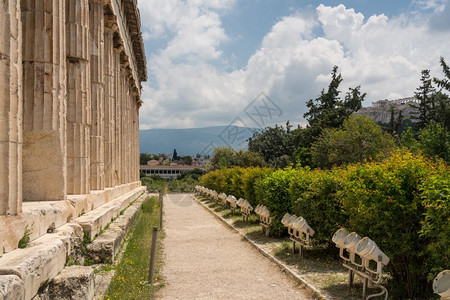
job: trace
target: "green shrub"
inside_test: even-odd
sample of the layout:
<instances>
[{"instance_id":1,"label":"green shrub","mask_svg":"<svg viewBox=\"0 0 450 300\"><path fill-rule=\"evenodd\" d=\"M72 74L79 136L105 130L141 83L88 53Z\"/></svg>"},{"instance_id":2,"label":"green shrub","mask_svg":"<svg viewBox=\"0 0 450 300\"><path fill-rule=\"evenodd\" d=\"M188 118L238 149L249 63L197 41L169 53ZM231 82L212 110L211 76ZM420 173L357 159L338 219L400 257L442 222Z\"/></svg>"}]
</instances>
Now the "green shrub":
<instances>
[{"instance_id":1,"label":"green shrub","mask_svg":"<svg viewBox=\"0 0 450 300\"><path fill-rule=\"evenodd\" d=\"M271 231L274 236L279 236L286 231L285 227L281 223L281 219L286 212L292 211L292 205L289 193L289 188L290 182L295 175L295 170L289 168L284 170L277 170L269 174L260 180L256 182L256 194L259 204L265 205L268 209L273 219L272 220Z\"/></svg>"},{"instance_id":2,"label":"green shrub","mask_svg":"<svg viewBox=\"0 0 450 300\"><path fill-rule=\"evenodd\" d=\"M344 213L349 216L349 230L354 231L361 235L370 237L391 260L387 268L391 274L390 291L394 298L411 298L422 297L427 294L429 286L423 283L427 273L426 259L422 255L426 239L419 235L421 224L425 211L418 186L434 173L433 163L423 157L406 152L397 151L390 157L382 162L375 162L352 166L348 167L346 179L342 181L342 188L339 193L342 200Z\"/></svg>"},{"instance_id":3,"label":"green shrub","mask_svg":"<svg viewBox=\"0 0 450 300\"><path fill-rule=\"evenodd\" d=\"M334 233L342 226L346 224L347 218L341 209L342 203L336 192L340 189L341 183L341 178L345 171L341 169L336 169L332 171L316 170L298 172L290 186L291 199L293 200L293 212L298 216L302 216L308 223L315 232L314 239L314 244L324 246L331 253L335 253L335 246L331 239Z\"/></svg>"},{"instance_id":4,"label":"green shrub","mask_svg":"<svg viewBox=\"0 0 450 300\"><path fill-rule=\"evenodd\" d=\"M425 217L422 223L421 233L427 240L427 245L424 254L429 258L430 268L428 278L431 282L439 272L445 269L450 269L450 171L448 167L443 169L440 173L429 177L420 188L424 207L425 205Z\"/></svg>"},{"instance_id":5,"label":"green shrub","mask_svg":"<svg viewBox=\"0 0 450 300\"><path fill-rule=\"evenodd\" d=\"M254 207L260 203L256 195L256 187L258 182L263 179L270 174L274 170L269 168L252 167L244 170L242 175L243 193L244 198L249 201L250 204Z\"/></svg>"}]
</instances>

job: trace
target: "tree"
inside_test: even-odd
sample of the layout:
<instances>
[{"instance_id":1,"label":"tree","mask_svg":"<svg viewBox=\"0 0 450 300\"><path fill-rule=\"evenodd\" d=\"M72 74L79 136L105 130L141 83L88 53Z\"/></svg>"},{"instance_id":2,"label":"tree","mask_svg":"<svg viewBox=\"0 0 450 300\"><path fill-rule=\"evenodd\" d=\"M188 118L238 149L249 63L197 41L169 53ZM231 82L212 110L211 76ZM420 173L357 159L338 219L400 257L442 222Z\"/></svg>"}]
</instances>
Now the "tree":
<instances>
[{"instance_id":1,"label":"tree","mask_svg":"<svg viewBox=\"0 0 450 300\"><path fill-rule=\"evenodd\" d=\"M433 157L438 157L443 159L448 162L450 162L450 132L445 129L441 124L431 121L427 126L420 131L418 138L419 145L418 146L422 153L428 156Z\"/></svg>"},{"instance_id":2,"label":"tree","mask_svg":"<svg viewBox=\"0 0 450 300\"><path fill-rule=\"evenodd\" d=\"M245 167L260 167L264 166L264 160L262 156L259 153L251 151L239 150L238 150L236 154L236 166Z\"/></svg>"},{"instance_id":3,"label":"tree","mask_svg":"<svg viewBox=\"0 0 450 300\"><path fill-rule=\"evenodd\" d=\"M435 98L435 89L432 85L432 80L430 76L430 70L423 70L421 78L421 85L417 88L415 94L414 92L415 97L419 102L419 104L414 106L417 110L417 114L413 118L417 120L416 127L420 129L425 127L433 118L435 105L434 106Z\"/></svg>"},{"instance_id":4,"label":"tree","mask_svg":"<svg viewBox=\"0 0 450 300\"><path fill-rule=\"evenodd\" d=\"M400 144L400 134L399 129L404 119L402 111L395 108L395 106L391 105L390 110L390 116L389 129L388 129L390 134L394 137L397 143ZM397 112L397 117L396 115Z\"/></svg>"},{"instance_id":5,"label":"tree","mask_svg":"<svg viewBox=\"0 0 450 300\"><path fill-rule=\"evenodd\" d=\"M438 86L439 87L444 89L450 92L450 68L446 63L443 57L440 58L440 63L443 69L443 70L445 77L446 78L442 79L434 78L433 80Z\"/></svg>"},{"instance_id":6,"label":"tree","mask_svg":"<svg viewBox=\"0 0 450 300\"><path fill-rule=\"evenodd\" d=\"M176 149L174 149L172 159L174 160L178 160L179 159Z\"/></svg>"},{"instance_id":7,"label":"tree","mask_svg":"<svg viewBox=\"0 0 450 300\"><path fill-rule=\"evenodd\" d=\"M185 165L192 165L193 162L193 158L190 156L183 156L178 158L181 159Z\"/></svg>"},{"instance_id":8,"label":"tree","mask_svg":"<svg viewBox=\"0 0 450 300\"><path fill-rule=\"evenodd\" d=\"M267 127L264 131L260 132L256 131L248 141L248 146L250 151L259 153L268 165L276 167L284 167L286 162L286 158L289 158L289 162L290 162L295 148L294 143L293 135L291 131L291 126L288 121L285 128L282 126L275 125L275 127ZM280 161L279 157L284 157L282 161ZM282 166L278 163L284 164Z\"/></svg>"},{"instance_id":9,"label":"tree","mask_svg":"<svg viewBox=\"0 0 450 300\"><path fill-rule=\"evenodd\" d=\"M446 95L441 92L437 92L435 95L435 102L434 119L436 122L441 124L445 129L445 130L450 131L450 100L449 96Z\"/></svg>"},{"instance_id":10,"label":"tree","mask_svg":"<svg viewBox=\"0 0 450 300\"><path fill-rule=\"evenodd\" d=\"M140 156L140 165L147 165L147 162L151 160L155 159L155 155L146 153L141 153Z\"/></svg>"},{"instance_id":11,"label":"tree","mask_svg":"<svg viewBox=\"0 0 450 300\"><path fill-rule=\"evenodd\" d=\"M440 91L436 95L436 106L434 114L435 116L435 121L441 123L447 131L450 131L450 97ZM441 79L435 78L432 80L436 83L438 87L447 91L450 92L450 67L446 63L443 57L440 58L440 63L442 67L445 78Z\"/></svg>"},{"instance_id":12,"label":"tree","mask_svg":"<svg viewBox=\"0 0 450 300\"><path fill-rule=\"evenodd\" d=\"M207 170L209 171L217 169L222 169L229 168L234 166L245 167L260 167L264 165L264 161L260 154L255 152L242 150L237 151L230 147L219 147L214 149L214 152L207 166Z\"/></svg>"},{"instance_id":13,"label":"tree","mask_svg":"<svg viewBox=\"0 0 450 300\"><path fill-rule=\"evenodd\" d=\"M343 79L340 73L338 75L338 67L334 66L332 73L331 72L332 78L327 90L328 91L322 90L321 95L314 100L310 99L307 103L309 111L304 114L304 118L308 121L308 126L305 132L306 136L305 141L308 145L302 145L308 147L321 134L324 129L331 128L337 128L343 124L344 120L348 118L352 113L360 109L367 93L361 94L360 85L355 88L350 88L345 97L344 101L341 100L339 96L340 92L339 87Z\"/></svg>"},{"instance_id":14,"label":"tree","mask_svg":"<svg viewBox=\"0 0 450 300\"><path fill-rule=\"evenodd\" d=\"M342 128L335 129L331 128L325 129L321 135L311 147L312 161L316 166L329 168L335 165L340 165L348 163L362 163L369 159L378 159L385 156L394 146L394 141L391 135L384 132L380 126L376 124L370 119L364 116L352 116L345 120Z\"/></svg>"}]
</instances>

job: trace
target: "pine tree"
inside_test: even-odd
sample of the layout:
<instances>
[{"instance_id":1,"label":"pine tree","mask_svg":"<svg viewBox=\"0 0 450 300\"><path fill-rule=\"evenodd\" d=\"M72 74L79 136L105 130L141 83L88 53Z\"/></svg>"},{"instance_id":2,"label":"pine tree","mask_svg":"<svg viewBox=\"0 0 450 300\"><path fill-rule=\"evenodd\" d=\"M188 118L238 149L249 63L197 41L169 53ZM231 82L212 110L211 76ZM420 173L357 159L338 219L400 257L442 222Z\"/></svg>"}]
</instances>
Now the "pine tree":
<instances>
[{"instance_id":1,"label":"pine tree","mask_svg":"<svg viewBox=\"0 0 450 300\"><path fill-rule=\"evenodd\" d=\"M439 87L444 89L450 92L450 68L446 63L443 57L440 58L440 63L443 69L443 70L445 77L444 79L440 79L436 78L433 79L434 81L438 86Z\"/></svg>"},{"instance_id":2,"label":"pine tree","mask_svg":"<svg viewBox=\"0 0 450 300\"><path fill-rule=\"evenodd\" d=\"M324 129L331 128L337 128L342 125L345 120L354 112L358 110L362 107L362 102L367 94L361 94L360 87L350 88L350 91L346 94L344 102L339 97L340 92L339 87L343 79L340 73L338 75L338 67L334 66L332 73L331 72L332 78L327 91L323 90L318 98L308 100L307 106L310 110L304 114L304 118L308 121L309 125L305 133L307 136L306 140L311 143L321 134Z\"/></svg>"},{"instance_id":3,"label":"pine tree","mask_svg":"<svg viewBox=\"0 0 450 300\"><path fill-rule=\"evenodd\" d=\"M422 70L422 75L420 80L421 84L416 90L415 97L419 102L415 107L418 111L414 117L417 121L416 127L420 129L425 127L433 118L434 106L434 101L435 89L432 84L432 80L430 76L430 70Z\"/></svg>"},{"instance_id":4,"label":"pine tree","mask_svg":"<svg viewBox=\"0 0 450 300\"><path fill-rule=\"evenodd\" d=\"M174 160L178 160L178 155L176 149L174 149L172 159Z\"/></svg>"}]
</instances>

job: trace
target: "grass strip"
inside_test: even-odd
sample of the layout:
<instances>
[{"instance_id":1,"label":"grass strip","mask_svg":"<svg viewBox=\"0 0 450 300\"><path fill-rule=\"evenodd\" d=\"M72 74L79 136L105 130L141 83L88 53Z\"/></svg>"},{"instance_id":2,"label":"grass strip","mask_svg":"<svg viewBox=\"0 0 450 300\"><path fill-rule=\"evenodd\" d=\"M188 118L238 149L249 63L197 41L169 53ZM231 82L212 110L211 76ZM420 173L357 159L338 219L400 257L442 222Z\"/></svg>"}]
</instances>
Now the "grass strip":
<instances>
[{"instance_id":1,"label":"grass strip","mask_svg":"<svg viewBox=\"0 0 450 300\"><path fill-rule=\"evenodd\" d=\"M155 285L151 285L147 282L150 259L150 254L153 231L154 226L159 226L159 204L158 197L151 197L143 202L141 210L132 228L128 237L126 249L120 262L117 266L115 276L112 280L107 295L103 298L109 300L146 299L153 298L153 293L162 286L161 284ZM155 278L155 282L161 281L159 274L162 263L162 240L165 234L161 231L158 231L157 260Z\"/></svg>"}]
</instances>

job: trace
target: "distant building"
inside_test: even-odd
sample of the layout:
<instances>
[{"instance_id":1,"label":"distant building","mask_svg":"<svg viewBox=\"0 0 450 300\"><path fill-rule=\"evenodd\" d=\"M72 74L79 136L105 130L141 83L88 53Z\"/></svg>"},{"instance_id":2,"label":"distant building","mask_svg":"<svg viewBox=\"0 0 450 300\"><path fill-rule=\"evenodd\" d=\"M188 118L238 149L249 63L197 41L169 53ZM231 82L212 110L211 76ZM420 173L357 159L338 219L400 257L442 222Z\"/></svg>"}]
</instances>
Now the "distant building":
<instances>
[{"instance_id":1,"label":"distant building","mask_svg":"<svg viewBox=\"0 0 450 300\"><path fill-rule=\"evenodd\" d=\"M156 166L154 165L159 165L159 161L157 160L151 160L147 162L147 165Z\"/></svg>"},{"instance_id":2,"label":"distant building","mask_svg":"<svg viewBox=\"0 0 450 300\"><path fill-rule=\"evenodd\" d=\"M419 101L413 97L409 97L395 100L380 100L372 103L372 106L368 107L363 107L358 111L354 113L357 115L363 115L371 119L375 122L381 124L389 124L391 117L391 108L394 108L396 114L401 111L403 116L405 120L412 120L414 115L417 113L417 109L413 106Z\"/></svg>"},{"instance_id":3,"label":"distant building","mask_svg":"<svg viewBox=\"0 0 450 300\"><path fill-rule=\"evenodd\" d=\"M157 175L160 176L165 179L174 179L178 177L184 171L191 171L195 169L199 169L204 171L207 169L203 166L198 166L178 165L141 165L140 168L141 173L143 173L147 176Z\"/></svg>"}]
</instances>

